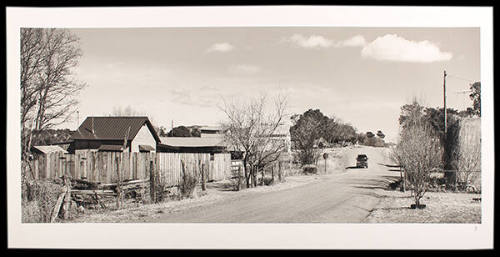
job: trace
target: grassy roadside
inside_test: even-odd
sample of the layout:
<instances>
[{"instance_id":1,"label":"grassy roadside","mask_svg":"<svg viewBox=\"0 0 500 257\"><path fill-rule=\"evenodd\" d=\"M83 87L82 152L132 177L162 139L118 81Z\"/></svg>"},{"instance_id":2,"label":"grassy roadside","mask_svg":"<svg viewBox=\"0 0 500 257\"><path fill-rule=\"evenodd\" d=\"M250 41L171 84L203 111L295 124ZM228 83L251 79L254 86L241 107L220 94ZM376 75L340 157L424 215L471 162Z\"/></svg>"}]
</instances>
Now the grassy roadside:
<instances>
[{"instance_id":1,"label":"grassy roadside","mask_svg":"<svg viewBox=\"0 0 500 257\"><path fill-rule=\"evenodd\" d=\"M365 220L368 223L481 223L481 202L472 200L475 198L480 198L481 194L463 193L439 192L427 192L421 202L427 205L425 209L410 209L409 206L414 203L410 192L390 191L381 189L377 189L375 193L382 199L377 206Z\"/></svg>"}]
</instances>

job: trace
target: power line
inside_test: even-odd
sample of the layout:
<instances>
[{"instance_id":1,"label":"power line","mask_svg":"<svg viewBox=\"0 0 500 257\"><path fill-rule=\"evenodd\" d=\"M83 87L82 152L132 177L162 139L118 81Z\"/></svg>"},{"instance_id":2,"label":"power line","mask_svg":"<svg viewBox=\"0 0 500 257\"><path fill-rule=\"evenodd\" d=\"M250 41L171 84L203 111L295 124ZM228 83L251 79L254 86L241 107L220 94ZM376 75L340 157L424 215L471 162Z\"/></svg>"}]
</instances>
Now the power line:
<instances>
[{"instance_id":1,"label":"power line","mask_svg":"<svg viewBox=\"0 0 500 257\"><path fill-rule=\"evenodd\" d=\"M472 80L465 78L461 77L451 74L448 73L447 75L448 77L452 77L457 79L467 81L472 83L473 82L475 81L473 80Z\"/></svg>"}]
</instances>

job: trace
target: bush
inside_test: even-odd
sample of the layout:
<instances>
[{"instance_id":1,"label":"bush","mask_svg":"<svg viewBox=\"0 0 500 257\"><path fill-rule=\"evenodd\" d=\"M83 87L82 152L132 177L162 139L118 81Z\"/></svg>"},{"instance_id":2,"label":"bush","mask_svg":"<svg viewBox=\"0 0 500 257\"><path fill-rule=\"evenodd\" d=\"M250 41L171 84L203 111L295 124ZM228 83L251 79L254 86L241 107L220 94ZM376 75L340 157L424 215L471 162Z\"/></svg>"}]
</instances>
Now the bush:
<instances>
[{"instance_id":1,"label":"bush","mask_svg":"<svg viewBox=\"0 0 500 257\"><path fill-rule=\"evenodd\" d=\"M59 195L63 189L62 185L47 181L26 181L23 183L22 202L22 223L39 223L50 222L51 216Z\"/></svg>"},{"instance_id":2,"label":"bush","mask_svg":"<svg viewBox=\"0 0 500 257\"><path fill-rule=\"evenodd\" d=\"M179 186L179 189L182 197L191 197L197 185L198 181L198 179L194 176L191 174L186 172L184 175L182 180Z\"/></svg>"},{"instance_id":3,"label":"bush","mask_svg":"<svg viewBox=\"0 0 500 257\"><path fill-rule=\"evenodd\" d=\"M316 165L308 164L309 165L304 165L302 168L304 174L317 174L317 172L318 170Z\"/></svg>"}]
</instances>

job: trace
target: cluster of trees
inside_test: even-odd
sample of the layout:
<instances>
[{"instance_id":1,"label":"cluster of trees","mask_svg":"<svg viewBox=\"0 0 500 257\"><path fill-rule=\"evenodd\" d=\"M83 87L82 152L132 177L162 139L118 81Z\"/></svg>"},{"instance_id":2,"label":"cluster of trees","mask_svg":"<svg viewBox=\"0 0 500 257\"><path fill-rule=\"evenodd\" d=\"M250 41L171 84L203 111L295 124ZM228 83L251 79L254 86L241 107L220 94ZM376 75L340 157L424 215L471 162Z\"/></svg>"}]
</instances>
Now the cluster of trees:
<instances>
[{"instance_id":1,"label":"cluster of trees","mask_svg":"<svg viewBox=\"0 0 500 257\"><path fill-rule=\"evenodd\" d=\"M385 140L384 142L385 134L380 130L379 129L375 135L373 132L369 131L365 133L359 133L357 138L359 143L364 145L371 146L380 147L384 147L385 145Z\"/></svg>"},{"instance_id":2,"label":"cluster of trees","mask_svg":"<svg viewBox=\"0 0 500 257\"><path fill-rule=\"evenodd\" d=\"M57 143L66 142L70 140L71 136L74 131L72 131L68 129L45 129L47 130L34 131L32 137L32 145L49 145Z\"/></svg>"},{"instance_id":3,"label":"cluster of trees","mask_svg":"<svg viewBox=\"0 0 500 257\"><path fill-rule=\"evenodd\" d=\"M195 128L190 129L184 126L177 126L179 127L175 127L167 133L166 132L165 136L170 137L200 137L201 135L201 133L199 129Z\"/></svg>"},{"instance_id":4,"label":"cluster of trees","mask_svg":"<svg viewBox=\"0 0 500 257\"><path fill-rule=\"evenodd\" d=\"M445 132L444 119L444 108L439 108L425 107L421 105L415 99L412 103L401 106L401 112L399 120L400 126L400 139L393 152L393 158L400 165L404 171L403 189L408 184L412 190L415 203L418 208L420 201L424 195L430 183L430 173L441 169L450 170L467 169L466 180L470 172L468 171L480 168L480 144L466 147L458 145L459 122L464 118L474 116L480 117L480 81L471 85L471 92L470 97L473 102L472 107L462 111L458 111L451 108L446 108L447 116L447 128ZM456 173L450 172L448 175L456 176Z\"/></svg>"},{"instance_id":5,"label":"cluster of trees","mask_svg":"<svg viewBox=\"0 0 500 257\"><path fill-rule=\"evenodd\" d=\"M21 140L23 152L23 161L27 156L32 143L32 132L46 130L69 120L75 109L77 102L76 95L85 87L85 83L77 81L73 78L73 70L77 65L82 54L78 38L68 30L60 29L22 28L20 32L20 65L21 71L20 78L21 100Z\"/></svg>"},{"instance_id":6,"label":"cluster of trees","mask_svg":"<svg viewBox=\"0 0 500 257\"><path fill-rule=\"evenodd\" d=\"M302 165L315 163L319 157L319 152L316 148L316 143L321 137L329 143L349 142L356 143L358 136L355 128L351 125L343 122L338 119L324 115L319 109L310 109L302 114L296 114L291 116L291 118L293 125L290 129L291 139L295 148L299 150L298 155Z\"/></svg>"}]
</instances>

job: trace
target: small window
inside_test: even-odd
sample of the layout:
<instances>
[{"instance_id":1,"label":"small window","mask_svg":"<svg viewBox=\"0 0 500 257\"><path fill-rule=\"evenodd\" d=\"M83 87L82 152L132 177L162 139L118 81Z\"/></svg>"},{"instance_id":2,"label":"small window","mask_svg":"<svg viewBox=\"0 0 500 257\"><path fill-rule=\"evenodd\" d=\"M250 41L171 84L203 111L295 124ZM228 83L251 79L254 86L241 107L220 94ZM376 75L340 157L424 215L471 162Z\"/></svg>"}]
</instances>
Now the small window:
<instances>
[{"instance_id":1,"label":"small window","mask_svg":"<svg viewBox=\"0 0 500 257\"><path fill-rule=\"evenodd\" d=\"M210 153L210 160L213 161L214 159L214 153Z\"/></svg>"}]
</instances>

